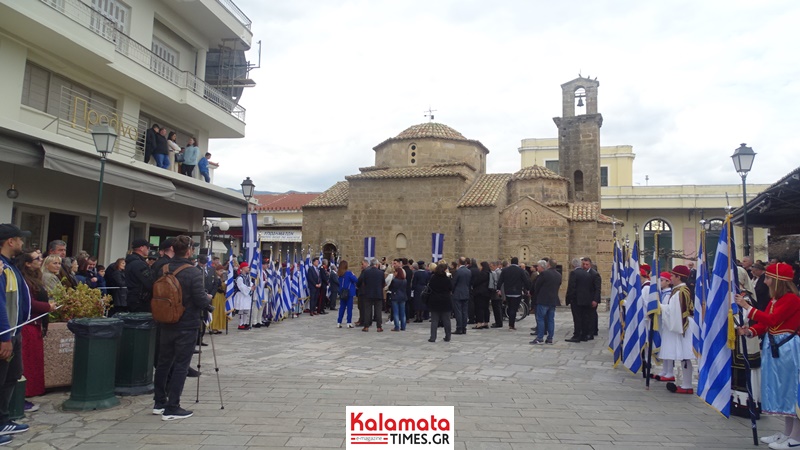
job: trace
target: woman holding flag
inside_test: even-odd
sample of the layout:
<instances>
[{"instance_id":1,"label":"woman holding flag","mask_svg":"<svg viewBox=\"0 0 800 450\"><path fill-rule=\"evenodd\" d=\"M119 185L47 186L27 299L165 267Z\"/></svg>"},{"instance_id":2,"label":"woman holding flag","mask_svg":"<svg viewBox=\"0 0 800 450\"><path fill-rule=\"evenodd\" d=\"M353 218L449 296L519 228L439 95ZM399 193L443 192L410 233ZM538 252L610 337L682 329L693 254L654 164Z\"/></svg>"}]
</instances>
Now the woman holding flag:
<instances>
[{"instance_id":1,"label":"woman holding flag","mask_svg":"<svg viewBox=\"0 0 800 450\"><path fill-rule=\"evenodd\" d=\"M749 306L744 294L736 295L736 302L745 312L747 317L758 322L749 327L740 327L737 331L739 335L750 336L764 336L762 352L762 411L766 414L782 415L785 419L784 432L761 438L761 442L768 443L771 449L781 449L800 448L800 421L796 414L796 404L798 396L798 373L800 369L800 339L797 335L800 330L800 299L797 288L793 283L794 271L790 265L785 263L775 263L766 268L765 284L769 287L771 300L765 312Z\"/></svg>"}]
</instances>

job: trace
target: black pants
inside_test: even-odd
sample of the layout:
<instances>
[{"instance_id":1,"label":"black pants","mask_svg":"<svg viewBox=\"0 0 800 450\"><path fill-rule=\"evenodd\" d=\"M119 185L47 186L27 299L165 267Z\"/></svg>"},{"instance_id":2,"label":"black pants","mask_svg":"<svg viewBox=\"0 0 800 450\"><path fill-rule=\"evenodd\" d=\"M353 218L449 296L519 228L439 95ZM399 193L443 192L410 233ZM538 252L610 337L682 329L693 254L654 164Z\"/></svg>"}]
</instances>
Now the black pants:
<instances>
[{"instance_id":1,"label":"black pants","mask_svg":"<svg viewBox=\"0 0 800 450\"><path fill-rule=\"evenodd\" d=\"M502 327L503 325L502 296L493 296L491 301L493 313L494 318L496 327Z\"/></svg>"},{"instance_id":2,"label":"black pants","mask_svg":"<svg viewBox=\"0 0 800 450\"><path fill-rule=\"evenodd\" d=\"M181 173L192 178L195 165L192 165L182 164L180 169Z\"/></svg>"},{"instance_id":3,"label":"black pants","mask_svg":"<svg viewBox=\"0 0 800 450\"><path fill-rule=\"evenodd\" d=\"M11 338L12 348L12 356L10 361L0 360L0 424L4 424L10 421L9 414L9 404L15 387L22 374L23 369L22 362L22 347L21 343L22 339L20 332Z\"/></svg>"},{"instance_id":4,"label":"black pants","mask_svg":"<svg viewBox=\"0 0 800 450\"><path fill-rule=\"evenodd\" d=\"M362 327L366 322L366 300L362 297L364 296L358 296L357 299L357 304L359 315L358 323L362 324Z\"/></svg>"},{"instance_id":5,"label":"black pants","mask_svg":"<svg viewBox=\"0 0 800 450\"><path fill-rule=\"evenodd\" d=\"M474 304L476 319L476 323L488 323L489 319L488 311L489 305L489 298L485 296L481 295L475 295L474 298Z\"/></svg>"},{"instance_id":6,"label":"black pants","mask_svg":"<svg viewBox=\"0 0 800 450\"><path fill-rule=\"evenodd\" d=\"M377 325L377 329L382 329L382 313L381 306L384 300L379 298L380 299L366 299L365 304L366 302L365 309L366 315L365 320L363 324L364 327L370 327L374 321Z\"/></svg>"},{"instance_id":7,"label":"black pants","mask_svg":"<svg viewBox=\"0 0 800 450\"><path fill-rule=\"evenodd\" d=\"M312 313L316 313L318 308L319 294L318 290L315 289L315 290L309 292L309 312Z\"/></svg>"},{"instance_id":8,"label":"black pants","mask_svg":"<svg viewBox=\"0 0 800 450\"><path fill-rule=\"evenodd\" d=\"M450 338L451 334L451 321L450 317L451 313L450 311L442 312L435 311L431 311L430 314L431 318L430 325L431 334L430 339L435 340L437 336L437 329L441 320L444 326L445 336L446 338Z\"/></svg>"},{"instance_id":9,"label":"black pants","mask_svg":"<svg viewBox=\"0 0 800 450\"><path fill-rule=\"evenodd\" d=\"M154 399L156 404L163 405L168 408L176 408L180 406L180 397L182 393L198 335L198 330L194 329L188 330L178 330L160 329L159 355L154 378Z\"/></svg>"},{"instance_id":10,"label":"black pants","mask_svg":"<svg viewBox=\"0 0 800 450\"><path fill-rule=\"evenodd\" d=\"M477 307L474 294L470 294L468 305L468 321L473 323L478 322L477 317Z\"/></svg>"},{"instance_id":11,"label":"black pants","mask_svg":"<svg viewBox=\"0 0 800 450\"><path fill-rule=\"evenodd\" d=\"M590 320L589 327L590 329L589 334L596 336L598 335L598 320L597 307L590 307L589 316L589 322Z\"/></svg>"},{"instance_id":12,"label":"black pants","mask_svg":"<svg viewBox=\"0 0 800 450\"><path fill-rule=\"evenodd\" d=\"M508 296L507 294L506 298L507 308L507 312L509 323L509 328L514 328L515 326L516 315L519 308L522 300L522 296Z\"/></svg>"},{"instance_id":13,"label":"black pants","mask_svg":"<svg viewBox=\"0 0 800 450\"><path fill-rule=\"evenodd\" d=\"M574 325L574 337L581 338L587 337L593 335L592 330L592 312L597 312L589 305L577 305L573 303L571 306Z\"/></svg>"}]
</instances>

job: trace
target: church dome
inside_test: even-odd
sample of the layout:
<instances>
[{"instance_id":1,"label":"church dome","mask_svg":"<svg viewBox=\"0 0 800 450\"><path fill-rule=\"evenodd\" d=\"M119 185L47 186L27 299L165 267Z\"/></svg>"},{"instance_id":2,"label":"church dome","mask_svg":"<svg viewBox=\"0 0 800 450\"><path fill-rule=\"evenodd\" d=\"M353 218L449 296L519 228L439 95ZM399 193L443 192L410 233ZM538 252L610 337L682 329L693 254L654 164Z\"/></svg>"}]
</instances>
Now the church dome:
<instances>
[{"instance_id":1,"label":"church dome","mask_svg":"<svg viewBox=\"0 0 800 450\"><path fill-rule=\"evenodd\" d=\"M565 180L567 179L554 172L544 167L536 165L526 167L518 171L512 175L512 180L521 180L542 179Z\"/></svg>"},{"instance_id":2,"label":"church dome","mask_svg":"<svg viewBox=\"0 0 800 450\"><path fill-rule=\"evenodd\" d=\"M441 123L429 122L415 125L408 128L397 135L394 139L408 139L431 138L438 138L456 140L469 141L461 133L450 127Z\"/></svg>"}]
</instances>

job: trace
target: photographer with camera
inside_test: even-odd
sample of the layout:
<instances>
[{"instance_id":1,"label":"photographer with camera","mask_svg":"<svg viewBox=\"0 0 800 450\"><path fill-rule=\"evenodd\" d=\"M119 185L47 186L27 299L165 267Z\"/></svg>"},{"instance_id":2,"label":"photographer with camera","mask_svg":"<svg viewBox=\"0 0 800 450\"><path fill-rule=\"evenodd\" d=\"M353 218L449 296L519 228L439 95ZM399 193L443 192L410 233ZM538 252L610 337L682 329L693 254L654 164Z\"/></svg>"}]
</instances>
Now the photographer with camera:
<instances>
[{"instance_id":1,"label":"photographer with camera","mask_svg":"<svg viewBox=\"0 0 800 450\"><path fill-rule=\"evenodd\" d=\"M184 310L176 323L159 323L160 339L159 344L159 353L154 380L154 414L162 414L162 420L166 421L191 417L193 412L180 408L180 400L198 334L202 322L201 318L203 314L211 309L210 303L211 297L206 293L202 271L189 262L194 250L192 239L188 236L181 235L176 238L172 246L175 256L168 263L168 271L173 273L180 285Z\"/></svg>"}]
</instances>

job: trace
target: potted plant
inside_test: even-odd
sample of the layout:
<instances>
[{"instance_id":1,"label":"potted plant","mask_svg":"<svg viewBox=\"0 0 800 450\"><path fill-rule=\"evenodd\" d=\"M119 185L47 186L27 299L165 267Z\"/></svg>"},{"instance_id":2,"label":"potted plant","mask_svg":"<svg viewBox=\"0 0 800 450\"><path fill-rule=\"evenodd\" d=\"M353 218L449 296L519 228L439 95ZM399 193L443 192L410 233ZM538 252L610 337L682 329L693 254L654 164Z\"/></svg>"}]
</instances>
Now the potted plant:
<instances>
[{"instance_id":1,"label":"potted plant","mask_svg":"<svg viewBox=\"0 0 800 450\"><path fill-rule=\"evenodd\" d=\"M74 288L67 288L60 284L50 291L51 297L60 308L50 314L47 334L44 338L45 376L45 388L68 386L72 384L72 375L74 344L74 334L68 330L66 322L73 318L92 317L104 317L107 312L110 302L110 297L102 294L99 289L93 289L84 284L79 284Z\"/></svg>"}]
</instances>

